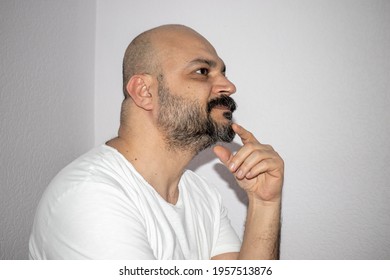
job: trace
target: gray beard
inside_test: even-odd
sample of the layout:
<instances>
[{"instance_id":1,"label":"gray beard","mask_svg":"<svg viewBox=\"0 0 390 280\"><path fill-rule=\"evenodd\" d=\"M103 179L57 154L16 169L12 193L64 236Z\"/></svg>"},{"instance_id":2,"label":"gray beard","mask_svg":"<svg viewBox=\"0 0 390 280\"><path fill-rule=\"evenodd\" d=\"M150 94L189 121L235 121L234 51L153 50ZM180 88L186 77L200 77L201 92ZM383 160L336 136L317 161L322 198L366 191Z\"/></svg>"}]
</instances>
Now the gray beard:
<instances>
[{"instance_id":1,"label":"gray beard","mask_svg":"<svg viewBox=\"0 0 390 280\"><path fill-rule=\"evenodd\" d=\"M190 151L196 154L205 149L220 141L225 142L232 142L236 134L231 127L232 121L230 120L224 125L216 123L211 117L211 114L196 101L191 101L179 96L175 96L170 93L168 88L165 87L163 81L159 81L159 102L160 110L158 114L157 124L165 136L166 145L169 150L181 150Z\"/></svg>"}]
</instances>

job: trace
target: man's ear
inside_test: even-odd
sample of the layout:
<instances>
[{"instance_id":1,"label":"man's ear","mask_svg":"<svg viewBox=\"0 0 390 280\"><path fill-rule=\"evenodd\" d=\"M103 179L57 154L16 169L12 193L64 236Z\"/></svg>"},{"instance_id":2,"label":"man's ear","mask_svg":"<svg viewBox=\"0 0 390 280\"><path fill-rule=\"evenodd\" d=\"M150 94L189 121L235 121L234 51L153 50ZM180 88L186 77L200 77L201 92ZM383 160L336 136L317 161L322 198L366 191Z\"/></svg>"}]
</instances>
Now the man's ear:
<instances>
[{"instance_id":1,"label":"man's ear","mask_svg":"<svg viewBox=\"0 0 390 280\"><path fill-rule=\"evenodd\" d=\"M152 82L152 76L145 74L136 75L132 76L126 86L126 90L134 102L137 106L146 110L152 110L153 106L153 96L151 92L150 93L150 89Z\"/></svg>"}]
</instances>

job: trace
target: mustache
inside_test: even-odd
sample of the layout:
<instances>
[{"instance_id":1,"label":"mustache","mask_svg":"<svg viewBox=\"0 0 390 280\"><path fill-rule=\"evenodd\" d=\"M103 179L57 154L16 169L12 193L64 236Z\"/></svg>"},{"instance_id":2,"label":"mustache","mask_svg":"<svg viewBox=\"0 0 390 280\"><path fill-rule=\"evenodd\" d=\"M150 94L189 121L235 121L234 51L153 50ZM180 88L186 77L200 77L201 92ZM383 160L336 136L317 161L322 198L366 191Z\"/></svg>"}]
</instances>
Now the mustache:
<instances>
[{"instance_id":1,"label":"mustache","mask_svg":"<svg viewBox=\"0 0 390 280\"><path fill-rule=\"evenodd\" d=\"M235 101L230 97L228 95L222 94L222 95L216 98L209 101L207 109L209 114L213 108L217 106L224 106L228 108L231 112L233 112L237 109L237 105Z\"/></svg>"}]
</instances>

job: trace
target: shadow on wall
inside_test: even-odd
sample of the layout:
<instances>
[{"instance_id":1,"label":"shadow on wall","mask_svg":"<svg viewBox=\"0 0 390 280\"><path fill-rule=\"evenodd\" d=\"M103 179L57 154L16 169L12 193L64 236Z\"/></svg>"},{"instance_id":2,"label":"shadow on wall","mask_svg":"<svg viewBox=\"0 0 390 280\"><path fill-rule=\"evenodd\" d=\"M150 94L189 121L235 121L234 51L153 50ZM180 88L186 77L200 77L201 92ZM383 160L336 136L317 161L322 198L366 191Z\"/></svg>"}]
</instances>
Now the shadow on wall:
<instances>
[{"instance_id":1,"label":"shadow on wall","mask_svg":"<svg viewBox=\"0 0 390 280\"><path fill-rule=\"evenodd\" d=\"M218 163L214 164L213 168L219 176L234 192L237 198L242 204L247 205L248 201L247 196L245 191L239 187L232 173L218 160ZM186 168L195 172L200 167L207 164L216 159L216 157L212 150L213 149L206 149L198 154L189 164ZM222 144L233 152L235 152L242 146L233 142L234 143Z\"/></svg>"}]
</instances>

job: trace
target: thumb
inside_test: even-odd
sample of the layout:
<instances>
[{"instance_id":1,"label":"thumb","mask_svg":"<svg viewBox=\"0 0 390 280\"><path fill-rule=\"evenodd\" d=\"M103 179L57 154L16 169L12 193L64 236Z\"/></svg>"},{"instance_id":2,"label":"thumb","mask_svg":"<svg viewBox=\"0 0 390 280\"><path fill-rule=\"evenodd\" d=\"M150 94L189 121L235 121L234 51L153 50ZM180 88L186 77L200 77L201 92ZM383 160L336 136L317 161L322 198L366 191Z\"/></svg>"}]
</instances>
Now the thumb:
<instances>
[{"instance_id":1,"label":"thumb","mask_svg":"<svg viewBox=\"0 0 390 280\"><path fill-rule=\"evenodd\" d=\"M213 149L213 151L215 154L226 167L227 165L227 164L232 155L231 151L225 147L217 145Z\"/></svg>"}]
</instances>

